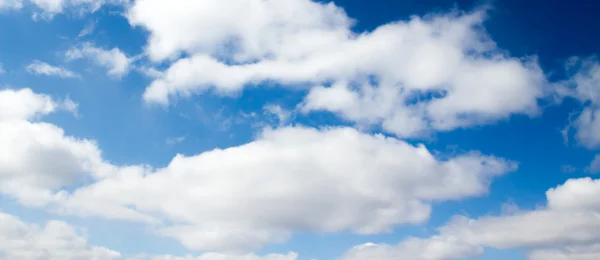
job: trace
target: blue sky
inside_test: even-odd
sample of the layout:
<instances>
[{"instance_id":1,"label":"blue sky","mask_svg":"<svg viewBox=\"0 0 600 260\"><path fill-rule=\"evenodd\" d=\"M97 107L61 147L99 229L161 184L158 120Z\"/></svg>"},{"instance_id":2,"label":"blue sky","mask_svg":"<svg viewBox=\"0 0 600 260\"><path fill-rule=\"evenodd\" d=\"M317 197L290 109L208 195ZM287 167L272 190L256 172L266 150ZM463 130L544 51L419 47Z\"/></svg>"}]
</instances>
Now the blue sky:
<instances>
[{"instance_id":1,"label":"blue sky","mask_svg":"<svg viewBox=\"0 0 600 260\"><path fill-rule=\"evenodd\" d=\"M263 260L322 259L359 260L384 259L444 260L459 259L600 259L600 183L594 175L600 173L600 77L597 4L592 1L396 1L226 0L178 1L141 0L0 0L0 143L0 220L0 259L228 259Z\"/></svg>"}]
</instances>

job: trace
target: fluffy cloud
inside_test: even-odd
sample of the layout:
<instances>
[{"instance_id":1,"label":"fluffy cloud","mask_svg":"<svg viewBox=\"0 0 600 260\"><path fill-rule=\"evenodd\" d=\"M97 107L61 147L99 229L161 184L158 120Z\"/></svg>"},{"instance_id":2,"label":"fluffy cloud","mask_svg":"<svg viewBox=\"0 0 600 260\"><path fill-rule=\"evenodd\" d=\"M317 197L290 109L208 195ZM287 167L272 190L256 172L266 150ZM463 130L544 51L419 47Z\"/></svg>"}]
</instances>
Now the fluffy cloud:
<instances>
[{"instance_id":1,"label":"fluffy cloud","mask_svg":"<svg viewBox=\"0 0 600 260\"><path fill-rule=\"evenodd\" d=\"M597 259L600 255L597 244L600 244L600 190L600 180L593 180L589 178L569 180L563 184L546 192L547 206L541 209L526 211L520 211L511 214L498 216L486 216L476 219L457 216L445 226L439 228L440 234L434 237L426 239L410 239L401 243L395 247L383 245L373 245L363 248L353 249L348 252L349 256L359 255L363 253L367 256L380 254L388 256L392 259L405 256L410 252L428 252L429 257L422 256L413 259L459 259L464 257L477 255L481 247L490 247L500 249L519 248L532 249L528 256L532 260L545 259L555 260L570 259ZM438 247L423 250L426 246L439 242ZM416 244L414 251L407 250L407 244Z\"/></svg>"},{"instance_id":2,"label":"fluffy cloud","mask_svg":"<svg viewBox=\"0 0 600 260\"><path fill-rule=\"evenodd\" d=\"M273 1L241 0L217 1L213 0L169 2L150 0L135 2L128 12L129 23L145 27L150 33L147 49L148 55L157 61L175 57L182 52L191 55L176 61L158 78L148 86L144 95L146 101L167 104L170 96L187 95L213 87L222 92L234 92L249 84L273 81L289 86L318 86L312 89L304 104L304 111L324 110L333 112L349 120L366 125L381 124L384 129L403 137L419 136L431 130L449 130L507 118L513 114L535 115L538 111L537 100L544 95L545 77L535 60L512 58L497 48L482 27L485 14L482 10L469 14L458 12L384 24L372 31L358 34L352 31L353 22L342 9L334 5L302 0ZM333 81L333 86L320 86Z\"/></svg>"},{"instance_id":3,"label":"fluffy cloud","mask_svg":"<svg viewBox=\"0 0 600 260\"><path fill-rule=\"evenodd\" d=\"M422 223L428 219L431 209L428 202L456 199L485 194L492 177L514 170L515 165L497 158L471 153L441 161L437 159L423 146L416 147L402 141L377 135L363 134L351 128L336 128L319 130L299 127L289 127L265 131L255 142L227 149L210 151L191 157L177 155L167 167L153 172L141 167L133 167L68 194L62 192L56 199L65 211L82 211L114 218L127 218L114 213L134 208L154 219L166 218L173 224L158 230L160 234L176 238L191 249L225 251L246 251L260 248L266 244L284 241L296 231L334 232L349 230L363 234L386 232L401 224Z\"/></svg>"},{"instance_id":4,"label":"fluffy cloud","mask_svg":"<svg viewBox=\"0 0 600 260\"><path fill-rule=\"evenodd\" d=\"M464 242L457 239L445 237L433 237L428 239L410 238L395 246L369 243L357 246L347 251L339 260L360 260L383 259L400 259L423 260L449 260L462 259L480 255L484 252L482 247Z\"/></svg>"},{"instance_id":5,"label":"fluffy cloud","mask_svg":"<svg viewBox=\"0 0 600 260\"><path fill-rule=\"evenodd\" d=\"M40 122L32 122L31 120L61 108L70 109L74 103L68 99L66 103L62 104L54 101L48 96L33 93L30 89L14 90L7 89L0 92L0 192L14 197L24 204L35 205L47 203L53 189L58 189L68 185L83 181L89 172L96 171L102 164L100 153L94 142L65 136L63 130L51 124Z\"/></svg>"},{"instance_id":6,"label":"fluffy cloud","mask_svg":"<svg viewBox=\"0 0 600 260\"><path fill-rule=\"evenodd\" d=\"M579 114L577 118L566 128L572 127L575 131L574 137L579 144L589 149L594 149L600 147L600 64L594 59L585 59L573 58L568 64L568 70L575 70L575 73L567 80L555 89L561 97L571 97L580 101L585 106Z\"/></svg>"},{"instance_id":7,"label":"fluffy cloud","mask_svg":"<svg viewBox=\"0 0 600 260\"><path fill-rule=\"evenodd\" d=\"M530 260L591 260L600 259L600 244L593 244L595 245L583 246L574 246L568 247L561 249L550 249L534 250L528 255Z\"/></svg>"},{"instance_id":8,"label":"fluffy cloud","mask_svg":"<svg viewBox=\"0 0 600 260\"><path fill-rule=\"evenodd\" d=\"M53 66L47 63L39 61L40 60L36 60L26 67L28 72L39 75L53 76L57 76L63 78L73 78L80 76L74 72L64 68Z\"/></svg>"},{"instance_id":9,"label":"fluffy cloud","mask_svg":"<svg viewBox=\"0 0 600 260\"><path fill-rule=\"evenodd\" d=\"M151 33L148 43L148 54L152 59L157 61L176 56L181 52L193 53L200 52L217 54L229 51L223 48L224 43L233 43L236 61L246 61L281 53L300 57L307 52L323 44L329 44L338 37L345 37L346 29L352 23L342 9L332 4L323 4L305 0L266 1L248 0L208 0L194 1L178 0L168 3L159 0L135 1L127 15L131 25L146 27ZM282 48L284 44L301 38L289 34L296 32L308 37L300 44L305 44L304 48L293 50L293 48ZM335 35L330 32L339 30L342 35ZM297 42L294 46L301 45Z\"/></svg>"},{"instance_id":10,"label":"fluffy cloud","mask_svg":"<svg viewBox=\"0 0 600 260\"><path fill-rule=\"evenodd\" d=\"M296 253L280 254L271 254L263 256L259 256L254 254L240 255L231 255L215 253L206 253L199 256L187 256L181 257L169 255L141 255L130 258L127 258L127 260L296 260L298 256Z\"/></svg>"},{"instance_id":11,"label":"fluffy cloud","mask_svg":"<svg viewBox=\"0 0 600 260\"><path fill-rule=\"evenodd\" d=\"M23 222L15 216L4 213L0 211L0 258L5 259L14 259L33 260L38 259L61 260L91 259L102 260L115 260L121 258L119 253L102 247L93 246L89 246L85 237L81 236L77 230L72 226L64 222L58 221L48 221L45 225L40 226Z\"/></svg>"},{"instance_id":12,"label":"fluffy cloud","mask_svg":"<svg viewBox=\"0 0 600 260\"><path fill-rule=\"evenodd\" d=\"M298 231L333 232L349 230L363 234L387 232L402 224L422 223L428 219L431 209L430 202L458 199L485 194L493 178L516 169L516 164L501 159L472 152L445 159L438 158L422 145L414 146L398 139L362 133L352 128L335 128L315 129L296 126L264 130L255 141L240 146L209 151L193 156L177 155L166 168L155 170L143 165L115 166L103 160L99 149L93 141L66 136L58 126L32 120L55 111L60 105L47 96L26 90L5 90L0 93L1 108L0 119L0 145L5 151L0 153L0 191L27 205L48 207L56 213L84 216L96 216L152 223L159 234L175 238L191 249L226 251L249 251L271 243L282 242ZM65 187L76 188L68 193Z\"/></svg>"},{"instance_id":13,"label":"fluffy cloud","mask_svg":"<svg viewBox=\"0 0 600 260\"><path fill-rule=\"evenodd\" d=\"M0 259L11 259L34 260L40 259L57 260L81 260L85 259L104 260L119 260L123 259L132 260L296 260L298 255L292 252L285 254L272 254L261 256L253 254L241 255L230 255L214 253L205 253L198 256L188 256L180 257L168 255L140 255L132 257L124 257L118 252L102 247L89 245L86 237L82 235L78 229L71 225L62 221L50 220L41 226L36 224L26 223L21 220L17 217L0 211Z\"/></svg>"},{"instance_id":14,"label":"fluffy cloud","mask_svg":"<svg viewBox=\"0 0 600 260\"><path fill-rule=\"evenodd\" d=\"M37 116L48 114L52 112L56 109L57 105L49 96L34 93L29 89L16 90L4 89L0 91L0 120L3 121L19 119L25 120L33 118Z\"/></svg>"},{"instance_id":15,"label":"fluffy cloud","mask_svg":"<svg viewBox=\"0 0 600 260\"><path fill-rule=\"evenodd\" d=\"M427 220L431 209L427 202L462 198L484 194L494 176L514 170L514 165L501 159L475 154L468 154L440 162L423 146L416 147L395 139L368 135L349 128L337 128L320 130L295 127L265 131L257 141L237 147L207 152L192 157L176 156L166 168L149 173L142 168L133 168L80 189L70 195L62 194L57 198L65 210L91 210L90 214L100 214L112 218L127 217L113 214L134 208L155 218L166 217L173 225L160 229L158 233L178 239L191 249L224 251L257 249L269 243L284 242L295 230L307 230L321 232L334 232L348 230L364 234L386 232L401 224L420 223Z\"/></svg>"},{"instance_id":16,"label":"fluffy cloud","mask_svg":"<svg viewBox=\"0 0 600 260\"><path fill-rule=\"evenodd\" d=\"M121 77L127 74L130 70L132 59L116 47L108 50L96 47L90 43L86 43L81 46L67 51L66 55L67 59L72 60L84 58L90 59L100 66L106 67L108 70L107 75L115 77Z\"/></svg>"}]
</instances>

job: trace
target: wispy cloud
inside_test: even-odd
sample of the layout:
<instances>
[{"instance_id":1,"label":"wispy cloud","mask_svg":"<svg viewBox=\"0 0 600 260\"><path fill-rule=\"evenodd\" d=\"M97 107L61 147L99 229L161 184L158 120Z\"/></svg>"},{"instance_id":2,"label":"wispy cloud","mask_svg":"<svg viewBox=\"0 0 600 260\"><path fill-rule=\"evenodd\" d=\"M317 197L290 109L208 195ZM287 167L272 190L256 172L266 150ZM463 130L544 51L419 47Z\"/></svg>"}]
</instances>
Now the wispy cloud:
<instances>
[{"instance_id":1,"label":"wispy cloud","mask_svg":"<svg viewBox=\"0 0 600 260\"><path fill-rule=\"evenodd\" d=\"M115 47L109 50L96 47L90 43L86 43L78 48L74 48L66 52L66 56L67 60L73 60L86 58L95 62L96 64L107 68L108 70L107 74L110 76L119 78L125 75L129 72L133 59L129 57L119 49Z\"/></svg>"},{"instance_id":2,"label":"wispy cloud","mask_svg":"<svg viewBox=\"0 0 600 260\"><path fill-rule=\"evenodd\" d=\"M78 74L65 68L54 66L44 62L38 60L34 60L31 64L26 67L27 71L33 74L38 75L55 76L63 78L75 78L80 76Z\"/></svg>"},{"instance_id":3,"label":"wispy cloud","mask_svg":"<svg viewBox=\"0 0 600 260\"><path fill-rule=\"evenodd\" d=\"M77 38L81 38L92 33L95 29L96 27L97 21L93 20L84 26L84 27L79 33L77 37Z\"/></svg>"},{"instance_id":4,"label":"wispy cloud","mask_svg":"<svg viewBox=\"0 0 600 260\"><path fill-rule=\"evenodd\" d=\"M180 143L184 141L185 141L186 137L185 136L181 136L179 137L167 138L166 142L168 145L172 145Z\"/></svg>"}]
</instances>

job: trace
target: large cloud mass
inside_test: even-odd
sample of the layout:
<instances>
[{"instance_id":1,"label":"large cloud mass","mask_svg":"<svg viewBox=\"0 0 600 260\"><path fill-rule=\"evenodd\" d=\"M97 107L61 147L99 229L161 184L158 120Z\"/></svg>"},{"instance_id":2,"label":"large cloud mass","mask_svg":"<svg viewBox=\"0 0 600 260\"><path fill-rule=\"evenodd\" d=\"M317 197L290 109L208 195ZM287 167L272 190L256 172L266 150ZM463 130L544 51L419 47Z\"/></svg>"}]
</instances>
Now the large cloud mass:
<instances>
[{"instance_id":1,"label":"large cloud mass","mask_svg":"<svg viewBox=\"0 0 600 260\"><path fill-rule=\"evenodd\" d=\"M484 10L468 14L456 12L389 23L368 32L358 33L352 31L353 22L339 6L303 0L270 1L248 0L227 0L228 4L214 0L190 1L169 1L149 0L135 2L128 12L129 23L145 27L150 33L146 52L153 60L175 59L174 63L157 79L148 86L143 97L150 102L168 103L170 97L189 94L213 88L221 92L235 92L247 85L275 82L288 86L313 86L303 105L303 111L325 110L333 112L349 120L365 125L380 124L387 131L403 137L420 136L432 130L445 131L504 119L513 114L535 115L538 111L537 99L544 95L545 77L534 58L512 58L496 47L483 28ZM187 53L188 57L177 59L179 53Z\"/></svg>"},{"instance_id":2,"label":"large cloud mass","mask_svg":"<svg viewBox=\"0 0 600 260\"><path fill-rule=\"evenodd\" d=\"M421 223L428 219L431 209L429 202L460 199L485 194L492 179L496 176L515 170L516 164L505 160L472 152L441 160L422 145L414 146L394 138L362 133L352 128L332 128L316 129L297 126L264 130L253 142L226 149L209 151L193 156L177 155L167 167L155 170L143 165L118 167L103 160L99 149L93 141L78 139L64 135L63 130L51 124L29 120L33 115L53 112L55 103L50 97L33 93L29 90L5 90L0 93L0 99L20 97L23 102L6 103L13 112L2 116L0 146L7 151L1 157L0 177L5 179L0 190L27 205L48 206L58 213L85 216L92 215L158 224L156 232L178 239L187 246L194 249L225 251L246 251L260 248L266 244L286 241L295 231L336 232L347 230L363 234L387 232L399 225ZM70 192L62 189L86 184Z\"/></svg>"}]
</instances>

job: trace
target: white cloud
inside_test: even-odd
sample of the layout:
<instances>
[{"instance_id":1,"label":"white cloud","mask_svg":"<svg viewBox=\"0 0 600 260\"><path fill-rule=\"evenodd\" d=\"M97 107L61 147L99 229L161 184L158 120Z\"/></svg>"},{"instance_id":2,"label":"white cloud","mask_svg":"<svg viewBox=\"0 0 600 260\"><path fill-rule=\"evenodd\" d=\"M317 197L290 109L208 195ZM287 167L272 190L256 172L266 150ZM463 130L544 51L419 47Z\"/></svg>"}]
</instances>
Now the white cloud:
<instances>
[{"instance_id":1,"label":"white cloud","mask_svg":"<svg viewBox=\"0 0 600 260\"><path fill-rule=\"evenodd\" d=\"M0 92L0 121L3 121L17 119L30 119L34 117L51 113L56 109L57 105L49 96L34 93L29 89L14 90L10 89L2 89Z\"/></svg>"},{"instance_id":2,"label":"white cloud","mask_svg":"<svg viewBox=\"0 0 600 260\"><path fill-rule=\"evenodd\" d=\"M591 165L587 168L590 173L600 173L600 155L596 155L595 157L590 164Z\"/></svg>"},{"instance_id":3,"label":"white cloud","mask_svg":"<svg viewBox=\"0 0 600 260\"><path fill-rule=\"evenodd\" d=\"M43 260L81 260L85 259L104 260L118 260L122 259L133 260L296 260L298 255L292 252L285 254L271 254L260 256L255 254L237 255L231 255L215 253L206 253L196 256L189 255L181 257L169 255L151 255L143 254L131 257L124 257L118 252L102 247L89 245L87 239L78 228L62 221L51 220L42 225L27 223L15 216L0 211L0 259Z\"/></svg>"},{"instance_id":4,"label":"white cloud","mask_svg":"<svg viewBox=\"0 0 600 260\"><path fill-rule=\"evenodd\" d=\"M428 202L456 199L485 194L492 177L515 170L515 165L501 159L470 153L443 161L438 160L423 146L415 147L399 140L364 134L349 128L336 128L319 130L299 127L290 127L266 131L254 142L223 150L216 150L189 157L177 155L167 167L153 172L140 168L129 168L88 186L78 189L71 194L62 193L56 198L63 211L117 218L127 218L114 213L134 208L153 219L166 218L172 225L158 230L160 234L176 238L191 249L226 251L246 251L256 249L270 243L283 242L296 231L336 232L346 230L364 234L387 232L399 225L427 221L431 209Z\"/></svg>"},{"instance_id":5,"label":"white cloud","mask_svg":"<svg viewBox=\"0 0 600 260\"><path fill-rule=\"evenodd\" d=\"M324 110L333 112L349 120L368 125L381 124L385 130L404 137L414 137L431 130L443 131L506 119L513 114L535 115L538 111L537 100L544 95L545 77L535 59L512 58L496 47L482 27L485 12L481 11L465 14L457 12L384 24L372 31L358 34L351 31L352 21L338 6L303 0L274 1L240 0L218 1L213 0L169 2L151 0L135 2L127 14L131 24L141 26L150 31L147 49L148 56L158 61L175 57L181 52L189 53L189 57L178 59L158 78L148 86L144 95L146 101L168 104L170 97L180 95L185 96L211 88L227 93L238 91L246 85L253 85L273 81L288 86L317 85L306 98L305 111ZM333 81L335 87L318 87Z\"/></svg>"},{"instance_id":6,"label":"white cloud","mask_svg":"<svg viewBox=\"0 0 600 260\"><path fill-rule=\"evenodd\" d=\"M576 129L575 138L581 145L589 149L594 149L600 146L600 107L596 108L594 104L594 106L584 108L575 121L570 124Z\"/></svg>"},{"instance_id":7,"label":"white cloud","mask_svg":"<svg viewBox=\"0 0 600 260\"><path fill-rule=\"evenodd\" d=\"M72 101L63 104L54 102L49 96L37 94L28 89L16 90L7 89L0 91L0 192L12 196L22 203L29 205L42 205L48 202L52 190L61 188L67 185L83 181L89 173L102 166L100 152L93 141L65 136L63 130L51 124L40 122L28 121L61 109L72 109Z\"/></svg>"},{"instance_id":8,"label":"white cloud","mask_svg":"<svg viewBox=\"0 0 600 260\"><path fill-rule=\"evenodd\" d=\"M109 50L96 47L90 43L86 43L79 47L67 51L66 55L67 59L71 60L85 58L91 59L93 61L98 65L106 67L108 70L107 75L115 77L121 77L127 74L130 70L132 59L130 58L119 49L115 47Z\"/></svg>"},{"instance_id":9,"label":"white cloud","mask_svg":"<svg viewBox=\"0 0 600 260\"><path fill-rule=\"evenodd\" d=\"M90 22L84 26L84 27L79 33L77 37L78 38L80 38L89 35L94 31L96 27L97 21L92 21Z\"/></svg>"},{"instance_id":10,"label":"white cloud","mask_svg":"<svg viewBox=\"0 0 600 260\"><path fill-rule=\"evenodd\" d=\"M172 145L183 142L184 140L185 142L186 137L184 136L178 136L180 137L167 138L166 143L170 145Z\"/></svg>"},{"instance_id":11,"label":"white cloud","mask_svg":"<svg viewBox=\"0 0 600 260\"><path fill-rule=\"evenodd\" d=\"M296 253L280 254L271 254L263 256L259 256L254 254L240 255L231 255L215 253L204 253L203 255L197 256L188 255L188 256L181 257L169 255L141 255L129 258L126 260L296 260L298 256Z\"/></svg>"},{"instance_id":12,"label":"white cloud","mask_svg":"<svg viewBox=\"0 0 600 260\"><path fill-rule=\"evenodd\" d=\"M36 75L57 76L63 78L73 78L80 76L76 73L67 69L60 67L53 66L47 63L38 60L34 60L31 64L26 67L27 71Z\"/></svg>"},{"instance_id":13,"label":"white cloud","mask_svg":"<svg viewBox=\"0 0 600 260\"><path fill-rule=\"evenodd\" d=\"M157 61L178 55L182 51L193 53L198 52L204 52L213 54L222 53L227 50L223 49L224 43L232 43L237 50L235 56L237 60L251 60L257 58L263 58L282 46L282 41L290 41L290 32L296 32L303 33L307 36L312 36L310 40L301 42L306 45L302 49L292 50L292 48L282 49L278 51L299 55L306 51L333 39L329 30L341 29L340 33L345 33L345 30L351 22L342 10L333 4L322 4L304 0L267 1L247 0L206 0L194 1L178 0L167 3L159 0L136 1L129 10L127 16L132 25L141 26L151 31L147 47L150 58ZM322 41L310 41L317 37Z\"/></svg>"},{"instance_id":14,"label":"white cloud","mask_svg":"<svg viewBox=\"0 0 600 260\"><path fill-rule=\"evenodd\" d=\"M266 112L264 113L270 114L276 116L278 121L279 125L286 125L291 118L292 116L292 112L283 108L279 105L267 105L262 108Z\"/></svg>"},{"instance_id":15,"label":"white cloud","mask_svg":"<svg viewBox=\"0 0 600 260\"><path fill-rule=\"evenodd\" d=\"M309 230L321 232L334 232L348 230L364 234L386 232L399 225L427 221L431 208L428 202L457 199L484 194L493 177L515 169L515 165L498 158L469 153L445 160L438 160L423 146L414 146L402 141L377 135L364 134L350 128L313 129L300 127L291 127L265 130L255 142L223 150L210 151L189 157L178 154L166 168L155 170L142 166L119 167L108 164L102 160L100 152L94 142L65 136L63 130L51 124L26 121L36 115L51 113L57 106L49 97L33 93L29 90L14 91L7 90L0 93L0 100L9 100L13 103L0 102L10 112L0 115L0 147L7 150L0 153L0 192L10 195L27 205L49 206L58 213L80 215L96 215L112 218L159 223L164 220L174 224L159 229L158 233L176 238L190 248L221 251L252 250L270 243L284 241L296 231ZM83 180L93 181L90 185L79 188L71 193L58 190Z\"/></svg>"},{"instance_id":16,"label":"white cloud","mask_svg":"<svg viewBox=\"0 0 600 260\"><path fill-rule=\"evenodd\" d=\"M0 0L0 11L8 9L18 9L22 8L23 5L21 0Z\"/></svg>"},{"instance_id":17,"label":"white cloud","mask_svg":"<svg viewBox=\"0 0 600 260\"><path fill-rule=\"evenodd\" d=\"M454 260L481 255L484 252L482 247L466 243L457 239L445 237L433 237L428 239L410 238L405 240L397 245L393 246L384 244L378 244L368 243L354 247L346 252L339 260L351 260L398 259L425 260Z\"/></svg>"},{"instance_id":18,"label":"white cloud","mask_svg":"<svg viewBox=\"0 0 600 260\"><path fill-rule=\"evenodd\" d=\"M530 260L593 260L600 259L600 244L595 244L588 246L574 246L566 247L562 249L545 249L535 250L528 255Z\"/></svg>"},{"instance_id":19,"label":"white cloud","mask_svg":"<svg viewBox=\"0 0 600 260\"><path fill-rule=\"evenodd\" d=\"M226 149L209 151L193 156L177 155L167 167L155 170L143 165L118 167L105 162L98 147L93 141L66 136L63 130L51 124L29 121L36 116L51 113L59 106L48 97L26 90L7 90L0 92L0 100L10 100L11 103L0 102L6 112L0 116L0 152L0 192L15 198L24 205L46 207L56 213L83 216L95 216L151 223L157 233L177 239L191 249L227 252L247 252L272 243L283 242L298 231L330 232L351 231L362 234L389 232L399 225L425 222L429 218L432 201L454 200L485 194L493 178L516 169L516 164L501 159L472 152L441 160L421 145L414 146L398 139L366 134L351 128L336 128L316 129L300 127L289 127L265 130L253 142Z\"/></svg>"},{"instance_id":20,"label":"white cloud","mask_svg":"<svg viewBox=\"0 0 600 260\"><path fill-rule=\"evenodd\" d=\"M585 106L578 116L566 129L567 131L572 127L575 131L574 137L579 144L589 149L594 149L600 147L600 64L593 58L582 60L574 57L568 64L568 69L577 71L566 81L560 83L556 89L559 96L564 97L571 97L577 99Z\"/></svg>"},{"instance_id":21,"label":"white cloud","mask_svg":"<svg viewBox=\"0 0 600 260\"><path fill-rule=\"evenodd\" d=\"M18 218L0 211L0 259L11 259L34 260L38 259L59 260L93 259L100 260L113 260L120 259L120 254L116 252L103 247L91 246L87 245L87 239L80 234L75 227L61 221L49 221L43 226L23 222Z\"/></svg>"},{"instance_id":22,"label":"white cloud","mask_svg":"<svg viewBox=\"0 0 600 260\"><path fill-rule=\"evenodd\" d=\"M81 14L94 12L99 9L102 5L109 4L124 4L129 2L129 0L28 0L34 5L41 10L41 13L35 13L33 18L51 19L57 14L62 13L68 11L72 12L76 14Z\"/></svg>"},{"instance_id":23,"label":"white cloud","mask_svg":"<svg viewBox=\"0 0 600 260\"><path fill-rule=\"evenodd\" d=\"M564 184L546 191L547 207L535 210L520 211L506 215L496 216L486 216L476 219L457 216L449 223L439 228L440 234L428 239L416 239L421 243L428 244L434 241L452 241L456 244L449 243L425 251L431 254L443 256L449 256L445 252L464 252L471 255L476 255L478 247L489 247L499 249L521 248L531 250L528 255L530 260L596 259L600 254L598 245L600 243L600 181L589 178L567 180ZM405 251L403 245L415 239L410 239L395 247L376 245L373 252L387 252L391 259L395 259L391 256L401 257ZM432 257L415 259L445 259ZM466 256L449 257L448 259L456 259ZM370 253L371 249L364 252Z\"/></svg>"}]
</instances>

